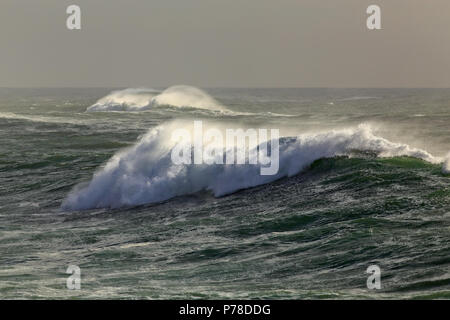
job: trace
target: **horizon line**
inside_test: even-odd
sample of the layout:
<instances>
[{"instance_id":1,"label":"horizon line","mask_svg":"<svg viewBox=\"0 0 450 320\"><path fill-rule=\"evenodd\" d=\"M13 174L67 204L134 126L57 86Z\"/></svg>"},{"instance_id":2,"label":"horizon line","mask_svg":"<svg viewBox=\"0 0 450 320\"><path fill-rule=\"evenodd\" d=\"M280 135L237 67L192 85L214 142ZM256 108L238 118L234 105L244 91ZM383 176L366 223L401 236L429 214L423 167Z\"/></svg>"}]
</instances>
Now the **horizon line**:
<instances>
[{"instance_id":1,"label":"horizon line","mask_svg":"<svg viewBox=\"0 0 450 320\"><path fill-rule=\"evenodd\" d=\"M450 86L446 87L417 87L413 86L409 87L406 86L390 87L373 86L363 87L360 86L356 87L348 86L344 87L322 86L253 86L239 86L235 87L231 86L210 86L188 85L191 86L196 87L204 89L450 89ZM174 85L164 86L144 86L139 86L0 86L0 89L111 89L134 88L168 88Z\"/></svg>"}]
</instances>

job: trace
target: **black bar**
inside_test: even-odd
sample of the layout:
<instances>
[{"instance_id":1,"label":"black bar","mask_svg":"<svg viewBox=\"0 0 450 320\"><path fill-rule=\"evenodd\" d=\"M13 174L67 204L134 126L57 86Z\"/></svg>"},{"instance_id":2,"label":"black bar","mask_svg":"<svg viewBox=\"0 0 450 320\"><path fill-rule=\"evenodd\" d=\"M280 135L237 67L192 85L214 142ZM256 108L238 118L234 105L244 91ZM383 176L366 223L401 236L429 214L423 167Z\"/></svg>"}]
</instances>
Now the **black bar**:
<instances>
[{"instance_id":1,"label":"black bar","mask_svg":"<svg viewBox=\"0 0 450 320\"><path fill-rule=\"evenodd\" d=\"M450 304L448 300L433 301L389 300L347 300L343 301L333 300L185 300L150 300L146 301L140 300L135 301L123 300L59 300L15 301L0 301L0 307L4 315L8 310L17 317L22 313L37 315L41 312L47 316L52 314L61 317L67 315L75 316L78 314L83 317L88 314L90 316L97 313L101 316L108 314L127 319L134 314L141 314L143 319L276 319L317 319L323 317L340 317L360 319L376 318L380 320L391 317L397 313L402 316L418 316L422 314L428 317L432 314L446 315Z\"/></svg>"}]
</instances>

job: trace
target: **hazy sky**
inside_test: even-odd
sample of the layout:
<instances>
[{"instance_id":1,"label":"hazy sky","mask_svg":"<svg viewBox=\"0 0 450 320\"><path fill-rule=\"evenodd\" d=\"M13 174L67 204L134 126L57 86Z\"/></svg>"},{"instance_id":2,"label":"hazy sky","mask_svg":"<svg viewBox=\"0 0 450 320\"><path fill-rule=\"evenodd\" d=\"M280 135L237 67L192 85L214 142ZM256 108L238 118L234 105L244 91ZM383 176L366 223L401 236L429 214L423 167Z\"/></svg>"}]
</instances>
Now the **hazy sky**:
<instances>
[{"instance_id":1,"label":"hazy sky","mask_svg":"<svg viewBox=\"0 0 450 320\"><path fill-rule=\"evenodd\" d=\"M131 87L136 86L159 87L182 84L206 87L450 87L450 0L184 0L0 0L0 87L99 87ZM382 9L382 30L370 31L366 28L366 10L369 4L379 4ZM72 4L80 5L82 12L82 30L72 31L66 29L66 7Z\"/></svg>"}]
</instances>

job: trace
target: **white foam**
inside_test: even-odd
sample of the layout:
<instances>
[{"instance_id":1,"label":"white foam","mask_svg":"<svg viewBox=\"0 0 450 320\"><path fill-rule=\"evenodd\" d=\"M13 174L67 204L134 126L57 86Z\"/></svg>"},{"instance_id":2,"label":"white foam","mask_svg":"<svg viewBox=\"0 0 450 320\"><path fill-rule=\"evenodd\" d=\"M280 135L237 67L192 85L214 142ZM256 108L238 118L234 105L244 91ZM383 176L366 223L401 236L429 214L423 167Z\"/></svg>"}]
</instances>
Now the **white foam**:
<instances>
[{"instance_id":1,"label":"white foam","mask_svg":"<svg viewBox=\"0 0 450 320\"><path fill-rule=\"evenodd\" d=\"M149 106L151 102L151 100L157 93L154 89L140 88L129 88L122 90L114 91L99 100L93 105L88 108L87 111L137 111L142 110Z\"/></svg>"},{"instance_id":2,"label":"white foam","mask_svg":"<svg viewBox=\"0 0 450 320\"><path fill-rule=\"evenodd\" d=\"M297 137L285 137L280 140L279 173L272 176L260 176L260 165L174 165L171 160L171 150L176 143L170 139L172 130L185 126L185 122L175 121L152 129L137 142L133 147L119 152L111 158L103 169L99 170L88 184L77 186L64 201L62 208L68 210L78 210L96 208L130 206L163 201L177 196L189 194L204 190L211 190L215 196L222 196L238 190L268 183L283 177L296 175L317 159L349 154L355 150L363 150L378 153L380 157L409 156L419 158L432 163L438 163L443 161L422 150L411 147L405 144L391 142L374 134L369 126L365 125L343 130L336 130L313 134L303 134Z\"/></svg>"},{"instance_id":3,"label":"white foam","mask_svg":"<svg viewBox=\"0 0 450 320\"><path fill-rule=\"evenodd\" d=\"M221 111L227 109L221 105L213 98L209 95L203 91L197 88L191 86L181 85L178 86L173 86L165 90L160 94L156 96L152 99L152 104L157 105L165 105L177 107L190 107L202 109L215 110Z\"/></svg>"},{"instance_id":4,"label":"white foam","mask_svg":"<svg viewBox=\"0 0 450 320\"><path fill-rule=\"evenodd\" d=\"M450 174L450 153L448 153L443 164L442 171L445 174Z\"/></svg>"},{"instance_id":5,"label":"white foam","mask_svg":"<svg viewBox=\"0 0 450 320\"><path fill-rule=\"evenodd\" d=\"M52 117L37 115L33 115L17 114L10 112L0 112L0 118L7 119L20 120L24 120L33 122L50 123L56 123L79 124L85 124L86 122L82 120L74 119L70 119L62 117Z\"/></svg>"},{"instance_id":6,"label":"white foam","mask_svg":"<svg viewBox=\"0 0 450 320\"><path fill-rule=\"evenodd\" d=\"M87 109L88 112L99 111L141 111L160 106L168 106L180 108L185 107L220 111L227 110L208 94L201 90L191 86L179 85L170 87L160 93L153 89L139 88L131 88L118 91L114 91L99 100Z\"/></svg>"}]
</instances>

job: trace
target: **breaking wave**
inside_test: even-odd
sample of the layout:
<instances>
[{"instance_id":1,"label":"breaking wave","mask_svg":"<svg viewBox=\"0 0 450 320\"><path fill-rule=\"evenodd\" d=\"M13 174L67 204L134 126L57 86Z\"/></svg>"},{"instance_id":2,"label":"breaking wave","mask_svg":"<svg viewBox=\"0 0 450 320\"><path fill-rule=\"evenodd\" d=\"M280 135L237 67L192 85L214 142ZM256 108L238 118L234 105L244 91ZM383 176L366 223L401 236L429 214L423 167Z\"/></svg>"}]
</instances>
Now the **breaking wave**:
<instances>
[{"instance_id":1,"label":"breaking wave","mask_svg":"<svg viewBox=\"0 0 450 320\"><path fill-rule=\"evenodd\" d=\"M442 172L445 174L450 174L450 153L448 154L447 155L445 161L442 168Z\"/></svg>"},{"instance_id":2,"label":"breaking wave","mask_svg":"<svg viewBox=\"0 0 450 320\"><path fill-rule=\"evenodd\" d=\"M153 89L139 88L131 88L123 90L115 91L97 101L94 105L90 106L86 111L90 112L107 111L142 111L160 106L183 107L187 107L219 111L224 111L227 109L205 92L197 88L190 86L180 85L170 87L161 92Z\"/></svg>"},{"instance_id":3,"label":"breaking wave","mask_svg":"<svg viewBox=\"0 0 450 320\"><path fill-rule=\"evenodd\" d=\"M216 165L185 165L175 165L171 159L171 152L177 142L170 139L173 130L182 127L186 128L186 123L175 121L149 130L133 147L116 153L103 168L96 172L89 183L78 185L67 197L61 206L65 210L80 210L98 208L114 208L160 202L178 196L190 194L204 190L209 190L216 196L223 196L239 190L272 182L278 179L295 175L308 168L315 160L350 154L356 151L370 152L382 157L410 156L432 163L443 163L443 159L435 157L423 150L417 149L401 143L395 143L374 134L370 126L364 124L353 128L281 138L279 142L279 170L277 174L269 176L260 175L260 165ZM444 166L448 171L448 159Z\"/></svg>"}]
</instances>

